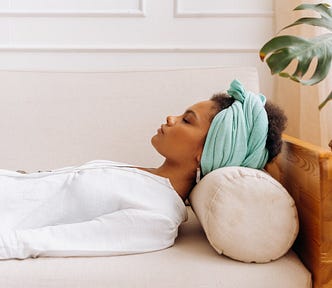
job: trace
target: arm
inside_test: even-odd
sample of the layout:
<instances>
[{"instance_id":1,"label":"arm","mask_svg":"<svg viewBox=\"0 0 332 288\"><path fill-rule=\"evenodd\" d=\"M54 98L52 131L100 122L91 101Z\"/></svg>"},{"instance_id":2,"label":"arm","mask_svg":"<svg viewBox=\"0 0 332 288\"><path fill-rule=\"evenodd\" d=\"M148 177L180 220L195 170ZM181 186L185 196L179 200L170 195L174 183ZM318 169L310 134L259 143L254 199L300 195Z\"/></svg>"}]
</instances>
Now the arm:
<instances>
[{"instance_id":1,"label":"arm","mask_svg":"<svg viewBox=\"0 0 332 288\"><path fill-rule=\"evenodd\" d=\"M35 229L19 230L0 236L0 259L4 259L17 258L22 259L30 257L47 256L102 256L126 254L146 252L163 249L172 246L177 235L177 225L167 217L153 212L133 209L125 209L109 214L101 216L90 221L78 223L51 226Z\"/></svg>"}]
</instances>

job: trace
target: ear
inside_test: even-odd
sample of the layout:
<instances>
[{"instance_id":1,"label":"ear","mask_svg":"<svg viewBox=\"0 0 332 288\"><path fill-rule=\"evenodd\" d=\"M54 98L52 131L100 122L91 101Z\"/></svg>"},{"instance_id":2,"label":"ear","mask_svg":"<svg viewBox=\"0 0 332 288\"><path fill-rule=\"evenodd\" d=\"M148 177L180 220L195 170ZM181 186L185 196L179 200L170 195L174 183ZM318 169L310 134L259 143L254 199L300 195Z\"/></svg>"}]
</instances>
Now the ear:
<instances>
[{"instance_id":1,"label":"ear","mask_svg":"<svg viewBox=\"0 0 332 288\"><path fill-rule=\"evenodd\" d=\"M199 167L200 165L201 159L202 153L203 152L199 153L196 157L196 160Z\"/></svg>"}]
</instances>

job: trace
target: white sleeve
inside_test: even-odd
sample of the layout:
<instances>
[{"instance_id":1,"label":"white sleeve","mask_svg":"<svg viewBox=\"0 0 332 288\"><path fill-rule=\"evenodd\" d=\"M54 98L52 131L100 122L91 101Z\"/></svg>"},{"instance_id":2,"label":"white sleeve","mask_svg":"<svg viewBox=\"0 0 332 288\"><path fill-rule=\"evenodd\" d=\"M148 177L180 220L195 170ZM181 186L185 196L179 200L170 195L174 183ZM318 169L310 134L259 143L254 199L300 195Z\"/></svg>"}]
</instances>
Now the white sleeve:
<instances>
[{"instance_id":1,"label":"white sleeve","mask_svg":"<svg viewBox=\"0 0 332 288\"><path fill-rule=\"evenodd\" d=\"M47 256L104 256L137 253L163 249L173 245L177 234L178 225L169 218L163 215L148 211L133 209L125 209L112 213L101 216L90 221L77 223L43 227L35 229L19 230L13 232L0 235L0 259L4 259L17 258L22 259L30 257Z\"/></svg>"}]
</instances>

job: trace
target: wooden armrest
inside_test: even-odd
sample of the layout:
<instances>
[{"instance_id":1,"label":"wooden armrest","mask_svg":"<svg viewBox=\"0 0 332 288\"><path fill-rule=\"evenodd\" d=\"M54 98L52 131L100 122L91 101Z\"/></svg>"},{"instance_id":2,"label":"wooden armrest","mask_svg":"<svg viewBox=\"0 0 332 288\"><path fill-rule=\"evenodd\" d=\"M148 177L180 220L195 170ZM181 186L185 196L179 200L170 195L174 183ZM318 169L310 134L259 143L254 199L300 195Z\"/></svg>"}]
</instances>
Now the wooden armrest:
<instances>
[{"instance_id":1,"label":"wooden armrest","mask_svg":"<svg viewBox=\"0 0 332 288\"><path fill-rule=\"evenodd\" d=\"M314 288L332 288L332 152L290 136L283 135L283 146L281 154L271 163L267 165L266 170L285 187L295 200L300 222L300 232L293 248L306 266L312 272Z\"/></svg>"}]
</instances>

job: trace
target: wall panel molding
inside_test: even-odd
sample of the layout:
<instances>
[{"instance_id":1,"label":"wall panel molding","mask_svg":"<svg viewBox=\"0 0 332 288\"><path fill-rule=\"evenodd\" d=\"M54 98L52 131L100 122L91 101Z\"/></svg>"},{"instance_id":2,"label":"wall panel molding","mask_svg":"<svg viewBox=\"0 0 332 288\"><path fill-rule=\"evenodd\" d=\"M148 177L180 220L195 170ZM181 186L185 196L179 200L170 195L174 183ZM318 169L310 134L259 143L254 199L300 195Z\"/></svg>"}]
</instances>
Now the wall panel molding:
<instances>
[{"instance_id":1,"label":"wall panel molding","mask_svg":"<svg viewBox=\"0 0 332 288\"><path fill-rule=\"evenodd\" d=\"M5 9L0 10L0 17L146 17L145 4L145 0L138 0L138 4L136 8L120 10L121 9L96 10L63 9L59 10L41 10L25 9L21 10L15 9L9 9L5 10Z\"/></svg>"},{"instance_id":2,"label":"wall panel molding","mask_svg":"<svg viewBox=\"0 0 332 288\"><path fill-rule=\"evenodd\" d=\"M260 47L227 47L229 48L221 47L192 47L178 46L174 47L156 46L144 46L136 47L132 46L128 47L96 46L30 46L26 46L22 45L18 46L10 46L0 45L0 52L20 52L43 53L49 53L47 52L56 53L258 53Z\"/></svg>"},{"instance_id":3,"label":"wall panel molding","mask_svg":"<svg viewBox=\"0 0 332 288\"><path fill-rule=\"evenodd\" d=\"M254 18L256 17L260 18L262 17L267 18L271 18L275 15L273 11L259 10L243 10L241 11L240 9L236 10L229 10L207 11L199 11L181 10L179 0L174 0L174 17L177 18L241 18L250 17Z\"/></svg>"}]
</instances>

